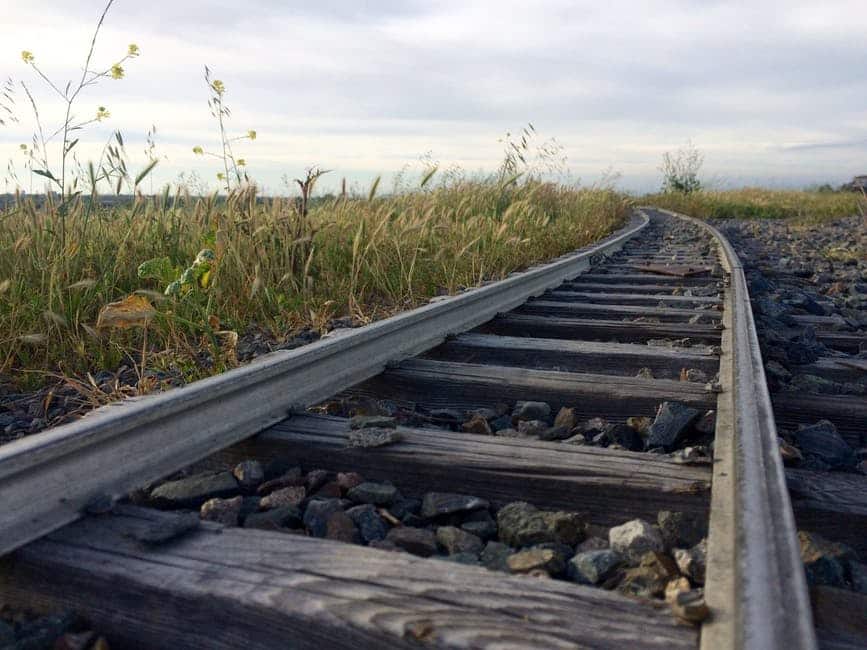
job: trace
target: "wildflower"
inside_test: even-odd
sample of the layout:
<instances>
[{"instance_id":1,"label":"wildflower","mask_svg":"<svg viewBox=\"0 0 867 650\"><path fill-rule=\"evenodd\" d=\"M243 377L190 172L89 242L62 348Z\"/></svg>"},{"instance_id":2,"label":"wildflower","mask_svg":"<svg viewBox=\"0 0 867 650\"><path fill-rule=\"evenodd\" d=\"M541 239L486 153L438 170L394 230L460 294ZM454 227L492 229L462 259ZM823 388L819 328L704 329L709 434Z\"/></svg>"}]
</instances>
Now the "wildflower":
<instances>
[{"instance_id":1,"label":"wildflower","mask_svg":"<svg viewBox=\"0 0 867 650\"><path fill-rule=\"evenodd\" d=\"M118 80L123 78L125 73L123 67L119 64L114 64L111 68L110 74L113 79Z\"/></svg>"},{"instance_id":2,"label":"wildflower","mask_svg":"<svg viewBox=\"0 0 867 650\"><path fill-rule=\"evenodd\" d=\"M103 106L99 106L96 113L96 120L101 121L110 117L110 112Z\"/></svg>"},{"instance_id":3,"label":"wildflower","mask_svg":"<svg viewBox=\"0 0 867 650\"><path fill-rule=\"evenodd\" d=\"M247 133L247 137L251 140L256 140L257 136L257 132L254 130L249 130Z\"/></svg>"},{"instance_id":4,"label":"wildflower","mask_svg":"<svg viewBox=\"0 0 867 650\"><path fill-rule=\"evenodd\" d=\"M193 153L197 155L203 155L203 148L200 146L194 146L192 149Z\"/></svg>"},{"instance_id":5,"label":"wildflower","mask_svg":"<svg viewBox=\"0 0 867 650\"><path fill-rule=\"evenodd\" d=\"M139 55L140 51L138 45L133 43L134 44L129 44L128 49L128 56L134 57Z\"/></svg>"},{"instance_id":6,"label":"wildflower","mask_svg":"<svg viewBox=\"0 0 867 650\"><path fill-rule=\"evenodd\" d=\"M20 144L19 147L22 151L27 151L28 149L28 145L26 144Z\"/></svg>"},{"instance_id":7,"label":"wildflower","mask_svg":"<svg viewBox=\"0 0 867 650\"><path fill-rule=\"evenodd\" d=\"M223 181L225 180L225 176L222 172L218 172L220 173L217 173L217 178L219 181Z\"/></svg>"},{"instance_id":8,"label":"wildflower","mask_svg":"<svg viewBox=\"0 0 867 650\"><path fill-rule=\"evenodd\" d=\"M238 158L236 162L237 166L241 167L246 166L246 160L242 158Z\"/></svg>"},{"instance_id":9,"label":"wildflower","mask_svg":"<svg viewBox=\"0 0 867 650\"><path fill-rule=\"evenodd\" d=\"M211 84L212 89L219 95L221 95L225 92L225 88L224 83L220 80L214 80Z\"/></svg>"},{"instance_id":10,"label":"wildflower","mask_svg":"<svg viewBox=\"0 0 867 650\"><path fill-rule=\"evenodd\" d=\"M25 50L21 52L21 57L24 63L29 64L33 63L35 56L29 51Z\"/></svg>"}]
</instances>

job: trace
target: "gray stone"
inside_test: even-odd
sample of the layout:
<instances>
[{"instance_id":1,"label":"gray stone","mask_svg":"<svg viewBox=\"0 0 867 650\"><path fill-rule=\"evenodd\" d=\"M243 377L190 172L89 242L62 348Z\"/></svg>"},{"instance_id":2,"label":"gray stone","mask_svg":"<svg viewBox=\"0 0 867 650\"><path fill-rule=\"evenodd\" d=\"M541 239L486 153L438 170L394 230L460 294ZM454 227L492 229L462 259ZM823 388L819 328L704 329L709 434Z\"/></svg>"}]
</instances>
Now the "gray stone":
<instances>
[{"instance_id":1,"label":"gray stone","mask_svg":"<svg viewBox=\"0 0 867 650\"><path fill-rule=\"evenodd\" d=\"M244 528L271 530L275 530L285 528L300 528L302 525L302 518L300 510L296 506L288 505L262 512L252 513L246 516L243 523Z\"/></svg>"},{"instance_id":2,"label":"gray stone","mask_svg":"<svg viewBox=\"0 0 867 650\"><path fill-rule=\"evenodd\" d=\"M265 510L290 505L298 507L306 496L306 489L301 486L294 486L292 487L287 487L276 490L261 498L260 503L260 508Z\"/></svg>"},{"instance_id":3,"label":"gray stone","mask_svg":"<svg viewBox=\"0 0 867 650\"><path fill-rule=\"evenodd\" d=\"M584 537L584 523L576 513L562 512L545 512L526 502L513 502L500 509L497 515L497 524L500 541L517 548L548 542L559 542L571 545L578 543Z\"/></svg>"},{"instance_id":4,"label":"gray stone","mask_svg":"<svg viewBox=\"0 0 867 650\"><path fill-rule=\"evenodd\" d=\"M657 524L663 540L667 548L680 547L684 548L696 545L708 534L707 517L697 513L666 511L659 511L657 517Z\"/></svg>"},{"instance_id":5,"label":"gray stone","mask_svg":"<svg viewBox=\"0 0 867 650\"><path fill-rule=\"evenodd\" d=\"M694 584L699 585L703 585L705 581L706 565L707 544L706 540L703 540L690 549L675 549L673 553L675 561L681 573L691 579Z\"/></svg>"},{"instance_id":6,"label":"gray stone","mask_svg":"<svg viewBox=\"0 0 867 650\"><path fill-rule=\"evenodd\" d=\"M235 496L239 491L238 483L229 471L214 473L203 473L179 480L169 481L158 486L150 493L150 497L158 506L166 508L193 508L197 509L206 501L212 498L225 498Z\"/></svg>"},{"instance_id":7,"label":"gray stone","mask_svg":"<svg viewBox=\"0 0 867 650\"><path fill-rule=\"evenodd\" d=\"M623 559L619 554L608 549L602 549L582 552L577 554L568 561L568 578L580 584L590 584L594 585L608 579L622 563Z\"/></svg>"},{"instance_id":8,"label":"gray stone","mask_svg":"<svg viewBox=\"0 0 867 650\"><path fill-rule=\"evenodd\" d=\"M428 557L437 553L437 544L435 535L430 530L405 526L403 527L393 528L386 537L386 541L392 542L396 546L415 555L423 557Z\"/></svg>"},{"instance_id":9,"label":"gray stone","mask_svg":"<svg viewBox=\"0 0 867 650\"><path fill-rule=\"evenodd\" d=\"M497 524L487 510L479 510L469 514L460 525L461 529L478 537L484 540L488 540L496 537L497 533Z\"/></svg>"},{"instance_id":10,"label":"gray stone","mask_svg":"<svg viewBox=\"0 0 867 650\"><path fill-rule=\"evenodd\" d=\"M243 497L238 496L230 499L220 499L218 498L210 499L201 506L200 513L200 518L203 520L212 521L229 526L237 526L243 505Z\"/></svg>"},{"instance_id":11,"label":"gray stone","mask_svg":"<svg viewBox=\"0 0 867 650\"><path fill-rule=\"evenodd\" d=\"M513 418L519 420L546 420L550 417L551 409L547 403L530 401L518 401L512 413Z\"/></svg>"},{"instance_id":12,"label":"gray stone","mask_svg":"<svg viewBox=\"0 0 867 650\"><path fill-rule=\"evenodd\" d=\"M399 495L398 489L393 485L382 483L364 482L349 490L347 494L348 498L356 503L364 503L382 506L385 506L393 502Z\"/></svg>"},{"instance_id":13,"label":"gray stone","mask_svg":"<svg viewBox=\"0 0 867 650\"><path fill-rule=\"evenodd\" d=\"M360 474L353 472L348 472L344 473L342 472L337 474L337 483L342 491L346 492L360 484L364 483L364 479Z\"/></svg>"},{"instance_id":14,"label":"gray stone","mask_svg":"<svg viewBox=\"0 0 867 650\"><path fill-rule=\"evenodd\" d=\"M458 553L469 553L477 555L483 550L484 544L480 538L459 528L452 526L440 526L436 532L436 538L438 545L444 549L450 555Z\"/></svg>"},{"instance_id":15,"label":"gray stone","mask_svg":"<svg viewBox=\"0 0 867 650\"><path fill-rule=\"evenodd\" d=\"M854 468L857 463L857 457L854 451L839 434L833 424L826 420L821 420L817 424L803 428L797 431L793 432L792 436L796 444L807 458L815 458L826 464L831 468Z\"/></svg>"},{"instance_id":16,"label":"gray stone","mask_svg":"<svg viewBox=\"0 0 867 650\"><path fill-rule=\"evenodd\" d=\"M489 508L489 502L483 499L469 495L452 493L430 492L424 495L419 516L425 519L431 519L435 517L459 513L463 513Z\"/></svg>"},{"instance_id":17,"label":"gray stone","mask_svg":"<svg viewBox=\"0 0 867 650\"><path fill-rule=\"evenodd\" d=\"M306 475L304 484L309 494L312 494L328 482L328 478L329 474L327 470L321 469L313 469Z\"/></svg>"},{"instance_id":18,"label":"gray stone","mask_svg":"<svg viewBox=\"0 0 867 650\"><path fill-rule=\"evenodd\" d=\"M633 561L637 561L647 552L664 550L664 543L659 532L647 522L641 519L635 519L618 526L609 529L609 545L612 550Z\"/></svg>"},{"instance_id":19,"label":"gray stone","mask_svg":"<svg viewBox=\"0 0 867 650\"><path fill-rule=\"evenodd\" d=\"M303 522L312 536L317 537L325 537L327 530L327 523L332 513L343 510L340 499L324 499L322 500L314 500L309 503L304 513Z\"/></svg>"},{"instance_id":20,"label":"gray stone","mask_svg":"<svg viewBox=\"0 0 867 650\"><path fill-rule=\"evenodd\" d=\"M700 411L676 402L663 402L658 409L655 419L648 432L647 447L661 447L670 451L685 438L692 425L701 415Z\"/></svg>"},{"instance_id":21,"label":"gray stone","mask_svg":"<svg viewBox=\"0 0 867 650\"><path fill-rule=\"evenodd\" d=\"M350 429L379 428L397 428L396 419L392 417L377 415L356 415L350 419Z\"/></svg>"},{"instance_id":22,"label":"gray stone","mask_svg":"<svg viewBox=\"0 0 867 650\"><path fill-rule=\"evenodd\" d=\"M499 542L492 541L487 543L481 554L480 558L482 565L491 570L504 571L509 571L507 561L508 557L514 553L513 549L507 545Z\"/></svg>"},{"instance_id":23,"label":"gray stone","mask_svg":"<svg viewBox=\"0 0 867 650\"><path fill-rule=\"evenodd\" d=\"M373 505L365 504L349 508L346 513L358 528L362 539L365 543L369 543L375 540L381 540L385 538L388 532L388 527L382 519Z\"/></svg>"},{"instance_id":24,"label":"gray stone","mask_svg":"<svg viewBox=\"0 0 867 650\"><path fill-rule=\"evenodd\" d=\"M234 468L232 472L234 476L242 488L249 490L255 489L265 478L265 472L264 468L260 462L255 460L246 460L237 464Z\"/></svg>"}]
</instances>

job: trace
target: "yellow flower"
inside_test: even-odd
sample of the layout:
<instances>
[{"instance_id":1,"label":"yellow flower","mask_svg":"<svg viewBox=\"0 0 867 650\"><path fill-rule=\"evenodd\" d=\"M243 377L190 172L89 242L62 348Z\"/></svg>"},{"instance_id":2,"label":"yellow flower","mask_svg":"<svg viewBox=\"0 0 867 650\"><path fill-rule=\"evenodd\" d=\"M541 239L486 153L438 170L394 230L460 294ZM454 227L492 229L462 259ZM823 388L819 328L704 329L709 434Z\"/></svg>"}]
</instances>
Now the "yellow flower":
<instances>
[{"instance_id":1,"label":"yellow flower","mask_svg":"<svg viewBox=\"0 0 867 650\"><path fill-rule=\"evenodd\" d=\"M133 43L134 44L129 44L128 49L128 56L133 56L131 57L138 56L140 53L139 47L138 45Z\"/></svg>"},{"instance_id":2,"label":"yellow flower","mask_svg":"<svg viewBox=\"0 0 867 650\"><path fill-rule=\"evenodd\" d=\"M242 158L238 158L236 162L238 166L242 167L245 166L246 166L246 160Z\"/></svg>"},{"instance_id":3,"label":"yellow flower","mask_svg":"<svg viewBox=\"0 0 867 650\"><path fill-rule=\"evenodd\" d=\"M22 151L27 151L28 147L28 145L26 144L20 144L19 147Z\"/></svg>"},{"instance_id":4,"label":"yellow flower","mask_svg":"<svg viewBox=\"0 0 867 650\"><path fill-rule=\"evenodd\" d=\"M225 88L224 83L220 80L214 80L211 84L212 89L219 95L221 95L225 92Z\"/></svg>"},{"instance_id":5,"label":"yellow flower","mask_svg":"<svg viewBox=\"0 0 867 650\"><path fill-rule=\"evenodd\" d=\"M256 140L257 136L257 132L254 130L249 130L247 133L247 137L251 140Z\"/></svg>"},{"instance_id":6,"label":"yellow flower","mask_svg":"<svg viewBox=\"0 0 867 650\"><path fill-rule=\"evenodd\" d=\"M110 74L113 79L118 80L124 78L124 71L123 67L119 64L114 64L111 68Z\"/></svg>"},{"instance_id":7,"label":"yellow flower","mask_svg":"<svg viewBox=\"0 0 867 650\"><path fill-rule=\"evenodd\" d=\"M27 64L31 64L34 60L34 55L29 51L25 51L27 50L21 52L21 57L23 61Z\"/></svg>"},{"instance_id":8,"label":"yellow flower","mask_svg":"<svg viewBox=\"0 0 867 650\"><path fill-rule=\"evenodd\" d=\"M99 106L97 110L96 117L96 121L101 121L110 117L110 112L103 106Z\"/></svg>"},{"instance_id":9,"label":"yellow flower","mask_svg":"<svg viewBox=\"0 0 867 650\"><path fill-rule=\"evenodd\" d=\"M225 179L225 175L221 172L219 173L217 173L217 179L221 181L224 181Z\"/></svg>"},{"instance_id":10,"label":"yellow flower","mask_svg":"<svg viewBox=\"0 0 867 650\"><path fill-rule=\"evenodd\" d=\"M200 146L194 146L192 149L193 153L197 155L203 155L203 148Z\"/></svg>"}]
</instances>

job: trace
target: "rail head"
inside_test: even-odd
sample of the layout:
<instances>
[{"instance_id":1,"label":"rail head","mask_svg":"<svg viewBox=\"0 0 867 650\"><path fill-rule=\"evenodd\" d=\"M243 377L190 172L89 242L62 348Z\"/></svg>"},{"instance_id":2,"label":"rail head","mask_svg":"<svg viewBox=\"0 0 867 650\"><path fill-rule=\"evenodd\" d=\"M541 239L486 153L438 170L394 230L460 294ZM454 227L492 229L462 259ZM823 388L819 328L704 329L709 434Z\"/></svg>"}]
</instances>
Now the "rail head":
<instances>
[{"instance_id":1,"label":"rail head","mask_svg":"<svg viewBox=\"0 0 867 650\"><path fill-rule=\"evenodd\" d=\"M648 225L648 217L636 213L628 225L594 245L500 280L297 349L268 354L245 366L171 391L102 407L82 419L0 447L0 493L4 507L0 511L0 556L77 519L91 502L118 498L267 428L285 418L293 409L309 406L381 372L389 362L417 354L442 342L447 335L468 330L587 270L594 256L611 254Z\"/></svg>"},{"instance_id":2,"label":"rail head","mask_svg":"<svg viewBox=\"0 0 867 650\"><path fill-rule=\"evenodd\" d=\"M779 451L775 419L768 390L746 280L739 257L721 232L706 222L671 211L653 208L660 212L696 224L708 232L719 247L724 268L729 274L729 285L725 294L720 380L724 391L719 395L707 564L706 595L713 617L702 629L701 650L721 648L785 648L789 650L811 650L817 647L806 580L800 556L796 527Z\"/></svg>"}]
</instances>

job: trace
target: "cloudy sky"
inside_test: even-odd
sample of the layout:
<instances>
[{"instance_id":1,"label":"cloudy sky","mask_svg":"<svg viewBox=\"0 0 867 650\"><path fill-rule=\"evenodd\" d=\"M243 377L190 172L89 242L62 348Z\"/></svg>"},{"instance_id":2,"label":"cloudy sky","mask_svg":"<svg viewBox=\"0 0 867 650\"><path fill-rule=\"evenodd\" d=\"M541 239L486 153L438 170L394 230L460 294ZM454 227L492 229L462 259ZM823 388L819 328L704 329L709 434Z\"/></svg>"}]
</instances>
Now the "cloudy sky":
<instances>
[{"instance_id":1,"label":"cloudy sky","mask_svg":"<svg viewBox=\"0 0 867 650\"><path fill-rule=\"evenodd\" d=\"M832 0L795 1L613 0L382 1L206 0L115 0L97 44L95 63L108 66L136 42L142 55L126 65L126 78L85 90L78 100L75 114L89 118L100 104L108 107L112 118L83 134L78 155L96 158L112 129L122 129L134 170L142 165L145 135L152 124L157 126L158 184L194 170L215 186L217 165L192 154L193 145L213 149L219 144L208 106L202 67L207 64L226 85L233 134L256 129L258 140L237 145L253 176L271 192L282 192L282 176L298 177L309 164L329 168L332 186L343 176L360 188L381 172L387 181L404 166L420 170L422 157L475 172L495 169L502 153L501 135L532 121L542 139L555 136L566 152L571 175L591 183L607 170L618 172L622 188L641 192L658 186L661 154L692 140L705 154L704 176L713 184L728 186L755 183L777 186L844 181L856 173L867 173L867 12L862 1ZM0 175L11 158L27 186L19 145L31 139L34 118L19 83L24 80L33 91L48 131L62 120L59 103L20 58L21 50L32 51L44 72L61 87L79 74L103 0L0 0L0 80L14 78L19 122L0 127Z\"/></svg>"}]
</instances>

